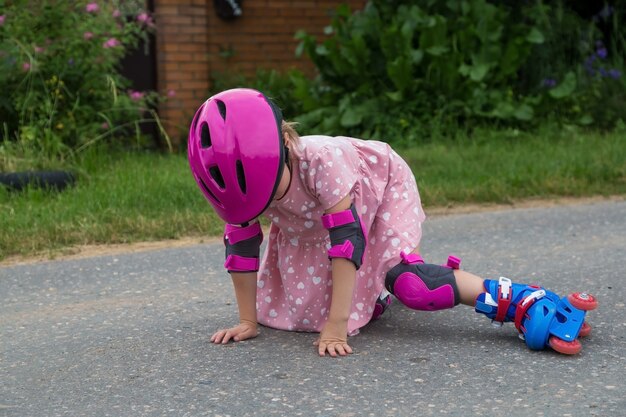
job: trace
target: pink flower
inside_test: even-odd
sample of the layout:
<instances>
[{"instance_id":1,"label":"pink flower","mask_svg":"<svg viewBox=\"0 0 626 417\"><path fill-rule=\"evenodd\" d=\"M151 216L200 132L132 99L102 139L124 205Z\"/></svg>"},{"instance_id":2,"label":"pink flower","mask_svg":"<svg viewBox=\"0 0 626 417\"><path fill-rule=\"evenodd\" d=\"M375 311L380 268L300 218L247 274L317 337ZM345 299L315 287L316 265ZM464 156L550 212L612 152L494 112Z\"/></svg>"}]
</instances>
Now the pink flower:
<instances>
[{"instance_id":1,"label":"pink flower","mask_svg":"<svg viewBox=\"0 0 626 417\"><path fill-rule=\"evenodd\" d=\"M144 93L137 91L133 91L130 91L129 95L132 101L138 101L140 100L144 97Z\"/></svg>"},{"instance_id":2,"label":"pink flower","mask_svg":"<svg viewBox=\"0 0 626 417\"><path fill-rule=\"evenodd\" d=\"M176 91L172 89L170 89L167 94L168 97L174 97L176 95Z\"/></svg>"},{"instance_id":3,"label":"pink flower","mask_svg":"<svg viewBox=\"0 0 626 417\"><path fill-rule=\"evenodd\" d=\"M103 48L107 49L109 48L113 48L118 46L122 44L115 38L110 38L105 42L103 44Z\"/></svg>"},{"instance_id":4,"label":"pink flower","mask_svg":"<svg viewBox=\"0 0 626 417\"><path fill-rule=\"evenodd\" d=\"M94 34L91 32L84 32L83 37L85 40L89 40L93 38Z\"/></svg>"},{"instance_id":5,"label":"pink flower","mask_svg":"<svg viewBox=\"0 0 626 417\"><path fill-rule=\"evenodd\" d=\"M0 26L2 26L4 24L6 16L4 15L0 15Z\"/></svg>"},{"instance_id":6,"label":"pink flower","mask_svg":"<svg viewBox=\"0 0 626 417\"><path fill-rule=\"evenodd\" d=\"M23 71L29 71L31 68L31 64L27 62L23 63L22 67Z\"/></svg>"},{"instance_id":7,"label":"pink flower","mask_svg":"<svg viewBox=\"0 0 626 417\"><path fill-rule=\"evenodd\" d=\"M144 12L137 15L136 20L141 23L147 26L153 26L153 21L150 15Z\"/></svg>"},{"instance_id":8,"label":"pink flower","mask_svg":"<svg viewBox=\"0 0 626 417\"><path fill-rule=\"evenodd\" d=\"M42 47L36 46L35 45L34 50L37 53L42 53L46 50Z\"/></svg>"},{"instance_id":9,"label":"pink flower","mask_svg":"<svg viewBox=\"0 0 626 417\"><path fill-rule=\"evenodd\" d=\"M105 130L109 129L109 124L107 122L103 122L101 125L101 129Z\"/></svg>"},{"instance_id":10,"label":"pink flower","mask_svg":"<svg viewBox=\"0 0 626 417\"><path fill-rule=\"evenodd\" d=\"M92 3L88 3L85 8L86 12L91 13L96 13L99 11L99 7L97 3L93 2Z\"/></svg>"},{"instance_id":11,"label":"pink flower","mask_svg":"<svg viewBox=\"0 0 626 417\"><path fill-rule=\"evenodd\" d=\"M112 13L112 16L115 18L117 18L121 16L121 13L119 9L115 9Z\"/></svg>"}]
</instances>

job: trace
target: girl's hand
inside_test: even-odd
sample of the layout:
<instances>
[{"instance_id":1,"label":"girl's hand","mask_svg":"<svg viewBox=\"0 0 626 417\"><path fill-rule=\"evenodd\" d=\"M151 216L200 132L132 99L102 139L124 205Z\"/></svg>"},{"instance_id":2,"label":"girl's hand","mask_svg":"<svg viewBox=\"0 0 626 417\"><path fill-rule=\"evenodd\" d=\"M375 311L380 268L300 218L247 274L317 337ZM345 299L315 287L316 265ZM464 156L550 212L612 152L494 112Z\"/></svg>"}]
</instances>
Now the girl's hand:
<instances>
[{"instance_id":1,"label":"girl's hand","mask_svg":"<svg viewBox=\"0 0 626 417\"><path fill-rule=\"evenodd\" d=\"M229 329L222 329L213 334L210 340L212 343L219 344L225 344L232 340L237 342L256 337L258 335L257 324L258 323L246 320L242 320L240 324Z\"/></svg>"},{"instance_id":2,"label":"girl's hand","mask_svg":"<svg viewBox=\"0 0 626 417\"><path fill-rule=\"evenodd\" d=\"M325 325L314 345L318 347L318 354L324 357L327 351L331 357L336 357L337 355L344 356L348 354L352 354L352 348L347 343L347 321L335 321L329 320Z\"/></svg>"}]
</instances>

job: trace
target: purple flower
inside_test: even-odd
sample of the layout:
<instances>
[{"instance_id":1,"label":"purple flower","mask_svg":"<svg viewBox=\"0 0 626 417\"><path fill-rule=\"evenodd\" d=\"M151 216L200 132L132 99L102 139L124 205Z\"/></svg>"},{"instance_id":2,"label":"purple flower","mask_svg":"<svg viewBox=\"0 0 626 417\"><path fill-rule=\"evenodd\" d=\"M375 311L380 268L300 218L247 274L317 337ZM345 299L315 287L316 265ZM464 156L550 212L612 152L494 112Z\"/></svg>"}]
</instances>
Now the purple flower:
<instances>
[{"instance_id":1,"label":"purple flower","mask_svg":"<svg viewBox=\"0 0 626 417\"><path fill-rule=\"evenodd\" d=\"M99 7L97 3L93 2L92 3L88 3L85 8L86 12L91 13L96 13L99 11Z\"/></svg>"},{"instance_id":2,"label":"purple flower","mask_svg":"<svg viewBox=\"0 0 626 417\"><path fill-rule=\"evenodd\" d=\"M595 74L595 70L594 69L593 64L596 58L596 56L595 55L591 55L585 60L584 65L584 66L588 74L593 75Z\"/></svg>"},{"instance_id":3,"label":"purple flower","mask_svg":"<svg viewBox=\"0 0 626 417\"><path fill-rule=\"evenodd\" d=\"M543 86L548 88L552 88L556 86L557 85L557 81L555 79L547 78L542 81Z\"/></svg>"},{"instance_id":4,"label":"purple flower","mask_svg":"<svg viewBox=\"0 0 626 417\"><path fill-rule=\"evenodd\" d=\"M606 48L604 47L600 47L602 48L597 49L596 54L600 59L604 59L607 57L608 53Z\"/></svg>"},{"instance_id":5,"label":"purple flower","mask_svg":"<svg viewBox=\"0 0 626 417\"><path fill-rule=\"evenodd\" d=\"M6 16L4 15L0 15L0 26L4 25L5 20Z\"/></svg>"},{"instance_id":6,"label":"purple flower","mask_svg":"<svg viewBox=\"0 0 626 417\"><path fill-rule=\"evenodd\" d=\"M29 71L31 68L31 64L27 62L26 62L22 64L22 67L23 71Z\"/></svg>"},{"instance_id":7,"label":"purple flower","mask_svg":"<svg viewBox=\"0 0 626 417\"><path fill-rule=\"evenodd\" d=\"M122 44L115 38L110 38L105 42L103 44L103 48L107 49L109 48L113 48L118 46Z\"/></svg>"},{"instance_id":8,"label":"purple flower","mask_svg":"<svg viewBox=\"0 0 626 417\"><path fill-rule=\"evenodd\" d=\"M117 18L121 16L121 13L119 9L115 9L112 13L112 16L115 18Z\"/></svg>"},{"instance_id":9,"label":"purple flower","mask_svg":"<svg viewBox=\"0 0 626 417\"><path fill-rule=\"evenodd\" d=\"M614 8L607 4L603 8L598 14L598 16L603 17L601 18L606 19L612 15Z\"/></svg>"},{"instance_id":10,"label":"purple flower","mask_svg":"<svg viewBox=\"0 0 626 417\"><path fill-rule=\"evenodd\" d=\"M144 97L144 93L137 91L131 90L129 93L130 98L134 101L138 101L142 99Z\"/></svg>"},{"instance_id":11,"label":"purple flower","mask_svg":"<svg viewBox=\"0 0 626 417\"><path fill-rule=\"evenodd\" d=\"M85 40L89 40L93 38L94 34L91 32L84 32L83 37Z\"/></svg>"},{"instance_id":12,"label":"purple flower","mask_svg":"<svg viewBox=\"0 0 626 417\"><path fill-rule=\"evenodd\" d=\"M75 61L73 60L75 59L71 58L68 60L68 65L73 66Z\"/></svg>"},{"instance_id":13,"label":"purple flower","mask_svg":"<svg viewBox=\"0 0 626 417\"><path fill-rule=\"evenodd\" d=\"M611 78L615 79L619 79L621 77L621 73L619 70L615 69L610 69L612 70L609 70L608 74Z\"/></svg>"}]
</instances>

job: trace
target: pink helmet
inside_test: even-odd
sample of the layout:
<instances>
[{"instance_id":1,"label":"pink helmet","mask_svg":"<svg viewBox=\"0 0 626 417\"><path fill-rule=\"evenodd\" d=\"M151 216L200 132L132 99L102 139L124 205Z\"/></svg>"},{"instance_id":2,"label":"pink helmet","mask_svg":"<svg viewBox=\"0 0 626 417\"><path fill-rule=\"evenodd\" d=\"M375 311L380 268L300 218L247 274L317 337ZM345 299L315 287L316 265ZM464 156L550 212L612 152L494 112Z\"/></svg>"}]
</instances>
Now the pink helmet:
<instances>
[{"instance_id":1,"label":"pink helmet","mask_svg":"<svg viewBox=\"0 0 626 417\"><path fill-rule=\"evenodd\" d=\"M188 142L188 158L191 170L198 185L219 216L229 224L245 224L260 215L272 201L280 181L288 153L281 134L282 115L280 109L261 93L251 89L232 89L220 93L209 98L197 111L190 128Z\"/></svg>"}]
</instances>

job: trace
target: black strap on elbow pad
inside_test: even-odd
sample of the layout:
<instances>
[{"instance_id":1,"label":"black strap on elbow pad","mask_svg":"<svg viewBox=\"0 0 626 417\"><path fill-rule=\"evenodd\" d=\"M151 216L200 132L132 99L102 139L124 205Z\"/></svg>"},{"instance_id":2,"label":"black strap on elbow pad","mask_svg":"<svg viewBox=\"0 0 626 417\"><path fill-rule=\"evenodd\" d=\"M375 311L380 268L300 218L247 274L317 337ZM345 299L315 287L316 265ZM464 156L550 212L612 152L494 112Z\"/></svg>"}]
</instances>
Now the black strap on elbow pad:
<instances>
[{"instance_id":1,"label":"black strap on elbow pad","mask_svg":"<svg viewBox=\"0 0 626 417\"><path fill-rule=\"evenodd\" d=\"M225 261L224 266L229 272L255 272L259 270L259 262L260 248L263 238L263 234L259 222L243 227L239 227L228 224L225 225L224 237L225 251Z\"/></svg>"},{"instance_id":2,"label":"black strap on elbow pad","mask_svg":"<svg viewBox=\"0 0 626 417\"><path fill-rule=\"evenodd\" d=\"M329 258L345 258L353 262L357 270L359 269L362 264L366 245L366 234L362 226L361 220L353 203L349 209L340 212L327 214L322 216L322 223L327 230L328 228L332 247L328 252Z\"/></svg>"}]
</instances>

